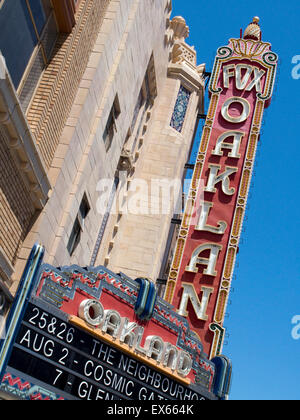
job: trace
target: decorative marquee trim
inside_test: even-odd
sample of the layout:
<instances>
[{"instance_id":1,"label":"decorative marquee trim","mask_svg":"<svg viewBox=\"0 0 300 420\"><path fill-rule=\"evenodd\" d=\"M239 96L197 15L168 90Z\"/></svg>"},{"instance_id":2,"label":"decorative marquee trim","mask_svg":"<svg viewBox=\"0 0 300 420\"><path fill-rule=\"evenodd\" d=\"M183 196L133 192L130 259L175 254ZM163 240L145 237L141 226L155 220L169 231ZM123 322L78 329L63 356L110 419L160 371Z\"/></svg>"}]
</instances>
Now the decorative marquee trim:
<instances>
[{"instance_id":1,"label":"decorative marquee trim","mask_svg":"<svg viewBox=\"0 0 300 420\"><path fill-rule=\"evenodd\" d=\"M39 278L35 291L37 298L63 311L63 301L68 300L73 301L77 293L81 291L86 295L100 301L103 294L109 294L112 296L117 297L121 305L127 305L132 308L133 314L139 297L140 285L138 281L134 281L121 273L117 275L104 267L90 267L84 268L74 265L70 267L55 268L45 263L40 269ZM202 376L201 369L206 371L209 378L208 388L211 389L214 376L214 368L203 352L203 347L200 340L195 333L191 331L188 321L176 313L173 308L160 298L156 297L153 311L151 321L174 333L177 338L176 346L180 349L187 352L192 356L195 379ZM69 314L71 323L78 323L78 317ZM170 376L170 372L167 369L164 373ZM116 339L114 344L118 345ZM174 379L178 380L177 375Z\"/></svg>"},{"instance_id":2,"label":"decorative marquee trim","mask_svg":"<svg viewBox=\"0 0 300 420\"><path fill-rule=\"evenodd\" d=\"M275 80L276 71L278 59L278 55L271 51L265 51L271 48L271 44L258 41L231 38L229 46L223 46L218 49L213 69L209 88L210 92L219 94L222 92L222 88L218 88L216 87L220 74L222 64L238 59L248 59L252 62L256 62L268 68L267 78L264 92L256 94L258 98L265 101L270 99L272 96Z\"/></svg>"}]
</instances>

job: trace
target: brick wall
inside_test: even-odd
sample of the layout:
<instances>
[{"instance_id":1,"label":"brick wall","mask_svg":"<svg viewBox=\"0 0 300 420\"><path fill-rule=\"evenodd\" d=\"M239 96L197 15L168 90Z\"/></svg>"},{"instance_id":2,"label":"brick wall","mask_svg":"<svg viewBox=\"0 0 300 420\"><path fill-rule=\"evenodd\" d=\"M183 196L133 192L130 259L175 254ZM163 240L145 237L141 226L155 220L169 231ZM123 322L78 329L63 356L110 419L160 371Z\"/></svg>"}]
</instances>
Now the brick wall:
<instances>
[{"instance_id":1,"label":"brick wall","mask_svg":"<svg viewBox=\"0 0 300 420\"><path fill-rule=\"evenodd\" d=\"M104 14L110 0L82 0L76 15L76 24L71 34L60 34L54 49L53 56L49 64L45 70L33 99L27 113L28 121L38 144L41 153L48 169L51 165L63 129L77 92L79 84L87 65L91 51L102 23Z\"/></svg>"},{"instance_id":2,"label":"brick wall","mask_svg":"<svg viewBox=\"0 0 300 420\"><path fill-rule=\"evenodd\" d=\"M12 265L15 264L16 258L21 245L24 240L33 217L35 210L26 187L13 160L0 129L0 245Z\"/></svg>"}]
</instances>

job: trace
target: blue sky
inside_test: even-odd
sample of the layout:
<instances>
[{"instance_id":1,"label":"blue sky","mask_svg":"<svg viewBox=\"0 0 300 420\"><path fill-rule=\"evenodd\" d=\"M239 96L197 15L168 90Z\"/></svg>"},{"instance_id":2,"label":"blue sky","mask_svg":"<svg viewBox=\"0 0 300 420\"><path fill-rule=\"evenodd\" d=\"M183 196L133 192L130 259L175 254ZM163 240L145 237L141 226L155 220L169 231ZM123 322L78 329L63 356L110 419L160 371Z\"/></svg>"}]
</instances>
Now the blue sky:
<instances>
[{"instance_id":1,"label":"blue sky","mask_svg":"<svg viewBox=\"0 0 300 420\"><path fill-rule=\"evenodd\" d=\"M292 78L293 57L300 54L299 24L300 14L300 4L298 0L281 1L257 0L250 1L220 0L215 1L189 0L173 0L173 16L182 15L190 28L189 44L195 46L198 56L198 64L206 63L206 70L211 72L216 51L219 46L227 45L229 38L239 36L240 28L245 29L254 16L259 16L264 41L271 42L273 51L279 55L280 62L275 91L270 108L266 110L247 213L233 284L234 291L230 297L231 303L228 307L229 316L224 323L229 335L223 351L233 361L233 375L231 399L253 400L257 399L272 400L300 400L300 341L292 338L292 317L300 315L299 210L299 154L300 80Z\"/></svg>"}]
</instances>

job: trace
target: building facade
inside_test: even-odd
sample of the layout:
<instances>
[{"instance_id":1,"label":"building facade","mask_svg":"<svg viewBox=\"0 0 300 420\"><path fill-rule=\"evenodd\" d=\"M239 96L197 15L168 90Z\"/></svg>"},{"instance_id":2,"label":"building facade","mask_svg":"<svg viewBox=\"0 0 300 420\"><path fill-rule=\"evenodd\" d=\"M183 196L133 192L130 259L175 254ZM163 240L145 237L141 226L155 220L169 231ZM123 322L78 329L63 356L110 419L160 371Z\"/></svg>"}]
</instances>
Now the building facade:
<instances>
[{"instance_id":1,"label":"building facade","mask_svg":"<svg viewBox=\"0 0 300 420\"><path fill-rule=\"evenodd\" d=\"M169 209L162 208L165 203L157 198L157 193L175 179L181 181L194 137L197 116L203 107L204 85L204 65L197 66L196 51L185 42L189 31L184 19L179 17L171 18L171 1L110 1L106 0L20 1L13 7L9 1L1 1L0 18L3 35L0 42L1 56L1 226L0 261L2 286L8 298L13 297L30 251L35 242L45 246L45 260L55 266L77 264L82 265L104 265L115 272L123 272L133 277L147 276L154 282L159 276L168 238L174 204L180 196L175 187L171 190Z\"/></svg>"},{"instance_id":2,"label":"building facade","mask_svg":"<svg viewBox=\"0 0 300 420\"><path fill-rule=\"evenodd\" d=\"M172 17L172 0L1 0L0 5L0 270L1 321L8 312L7 335L0 347L1 396L12 395L24 399L89 399L141 397L144 371L150 383L144 394L175 399L227 399L230 385L231 362L221 354L225 331L223 323L264 109L270 102L275 79L277 58L269 43L263 43L257 17L241 36L218 50L209 88L211 98L208 114L204 116L204 97L207 75L204 64L198 64L196 50L188 44L189 29L183 17ZM206 119L199 150L194 164L189 163L200 118ZM105 354L116 355L109 360L95 357L95 348L105 344ZM188 192L185 181L187 169L194 169ZM101 376L101 362L108 363L108 374ZM127 366L136 367L141 382L135 382L134 370L127 370ZM49 362L53 377L43 376ZM85 340L90 343L89 349L79 347ZM55 333L54 323L61 326L61 331ZM124 367L124 376L117 372Z\"/></svg>"},{"instance_id":3,"label":"building facade","mask_svg":"<svg viewBox=\"0 0 300 420\"><path fill-rule=\"evenodd\" d=\"M31 315L41 311L42 319L48 318L65 326L67 312L68 332L65 343L70 343L74 331L82 327L76 304L82 296L89 297L90 316L110 304L106 333L98 337L113 347L112 354L120 349L120 364L125 354L133 355L130 365L141 363L140 372L148 371L147 378L164 383L163 389L157 395L174 399L206 398L216 399L214 388L215 366L207 358L188 325L159 298L154 284L159 277L165 277L170 257L179 229L171 223L174 215L182 211L182 186L197 127L198 117L203 111L205 66L197 64L196 50L185 42L190 30L182 17L171 17L172 7L171 0L18 0L13 3L5 0L0 3L1 38L0 43L0 174L0 232L1 320L9 312L2 335L6 337L1 344L1 398L39 399L76 398L91 399L84 381L70 391L68 381L62 385L60 365L72 367L63 357L52 361L49 369L42 368L60 348L60 333L52 341L50 352L41 344L45 342L44 332L25 328L30 324L40 327L44 322L36 324ZM140 396L144 388L132 378L118 377L118 368L113 377L112 393L104 387L97 388L96 400L106 390L108 398ZM35 255L42 255L47 266L40 279L40 286L33 286L33 274L41 264L41 258ZM68 280L61 283L61 275L76 266L66 277L76 277L73 290ZM101 267L93 273L83 271L79 280L77 273L80 267ZM116 345L116 336L106 340L117 326L121 334ZM57 372L52 380L39 376L44 372ZM26 355L38 357L34 362L22 363ZM87 361L80 375L89 378ZM229 391L218 385L220 397ZM29 313L28 321L17 316L21 313ZM23 372L29 366L37 366L36 371ZM111 289L119 307L110 298ZM87 331L90 336L94 334L90 324ZM65 308L61 302L74 302ZM69 354L70 349L64 347L61 352ZM15 341L16 349L11 339L23 334ZM151 382L151 396L156 394ZM135 283L135 278L148 280ZM47 332L55 331L48 325ZM143 321L148 320L146 331Z\"/></svg>"}]
</instances>

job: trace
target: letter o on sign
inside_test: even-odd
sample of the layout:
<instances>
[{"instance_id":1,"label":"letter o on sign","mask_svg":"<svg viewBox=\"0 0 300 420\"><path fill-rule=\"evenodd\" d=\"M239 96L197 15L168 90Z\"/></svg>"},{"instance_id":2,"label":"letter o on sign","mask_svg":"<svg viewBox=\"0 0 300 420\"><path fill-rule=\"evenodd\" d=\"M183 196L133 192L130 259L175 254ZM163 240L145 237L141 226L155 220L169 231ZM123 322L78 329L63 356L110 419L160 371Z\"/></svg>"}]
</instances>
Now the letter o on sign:
<instances>
[{"instance_id":1,"label":"letter o on sign","mask_svg":"<svg viewBox=\"0 0 300 420\"><path fill-rule=\"evenodd\" d=\"M221 113L224 119L229 122L234 123L240 123L245 121L248 117L250 113L250 105L248 101L243 98L237 97L234 97L227 99L224 103L221 110ZM243 109L241 114L238 116L233 116L229 114L229 108L233 103L237 103L241 104Z\"/></svg>"},{"instance_id":2,"label":"letter o on sign","mask_svg":"<svg viewBox=\"0 0 300 420\"><path fill-rule=\"evenodd\" d=\"M95 300L88 299L83 301L82 301L79 307L78 313L80 318L84 320L89 324L95 327L100 325L103 319L104 315L104 309L101 303Z\"/></svg>"}]
</instances>

